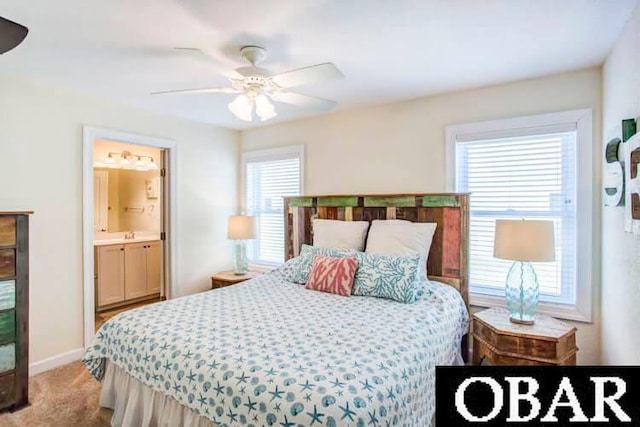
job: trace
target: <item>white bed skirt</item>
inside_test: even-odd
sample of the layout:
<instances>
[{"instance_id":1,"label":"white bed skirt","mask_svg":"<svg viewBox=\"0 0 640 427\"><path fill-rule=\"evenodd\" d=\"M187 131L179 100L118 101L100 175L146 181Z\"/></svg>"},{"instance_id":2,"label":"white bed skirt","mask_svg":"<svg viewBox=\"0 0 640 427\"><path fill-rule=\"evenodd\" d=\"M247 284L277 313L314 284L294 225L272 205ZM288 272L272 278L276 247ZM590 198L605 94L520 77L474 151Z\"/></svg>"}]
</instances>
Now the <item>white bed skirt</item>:
<instances>
[{"instance_id":1,"label":"white bed skirt","mask_svg":"<svg viewBox=\"0 0 640 427\"><path fill-rule=\"evenodd\" d=\"M171 398L150 388L128 374L119 367L107 360L106 363L100 398L100 406L114 410L110 425L116 427L217 427L214 423ZM435 413L430 426L435 427ZM461 363L463 357L459 356Z\"/></svg>"},{"instance_id":2,"label":"white bed skirt","mask_svg":"<svg viewBox=\"0 0 640 427\"><path fill-rule=\"evenodd\" d=\"M107 360L100 398L100 406L114 410L111 425L115 427L153 427L157 426L170 427L182 426L195 427L214 427L214 423L204 417L197 414L190 409L171 398L153 390L125 372L121 368Z\"/></svg>"}]
</instances>

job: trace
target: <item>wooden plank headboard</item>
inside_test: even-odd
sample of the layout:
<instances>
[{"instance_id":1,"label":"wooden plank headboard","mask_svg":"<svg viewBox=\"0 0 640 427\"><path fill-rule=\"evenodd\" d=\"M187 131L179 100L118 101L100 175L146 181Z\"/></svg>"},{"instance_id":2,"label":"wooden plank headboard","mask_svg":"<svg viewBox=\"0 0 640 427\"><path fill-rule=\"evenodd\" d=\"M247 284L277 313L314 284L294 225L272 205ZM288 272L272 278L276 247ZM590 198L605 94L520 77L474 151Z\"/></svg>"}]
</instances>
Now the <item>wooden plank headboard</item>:
<instances>
[{"instance_id":1,"label":"wooden plank headboard","mask_svg":"<svg viewBox=\"0 0 640 427\"><path fill-rule=\"evenodd\" d=\"M285 229L285 256L287 260L298 255L302 244L312 244L312 219L317 218L350 221L371 221L375 219L401 219L416 222L427 222L438 223L428 258L427 267L429 278L443 282L455 288L460 292L469 312L468 278L469 222L469 195L460 193L444 193L440 194L346 195L329 195L284 197ZM464 338L462 355L466 362L468 355L468 347Z\"/></svg>"}]
</instances>

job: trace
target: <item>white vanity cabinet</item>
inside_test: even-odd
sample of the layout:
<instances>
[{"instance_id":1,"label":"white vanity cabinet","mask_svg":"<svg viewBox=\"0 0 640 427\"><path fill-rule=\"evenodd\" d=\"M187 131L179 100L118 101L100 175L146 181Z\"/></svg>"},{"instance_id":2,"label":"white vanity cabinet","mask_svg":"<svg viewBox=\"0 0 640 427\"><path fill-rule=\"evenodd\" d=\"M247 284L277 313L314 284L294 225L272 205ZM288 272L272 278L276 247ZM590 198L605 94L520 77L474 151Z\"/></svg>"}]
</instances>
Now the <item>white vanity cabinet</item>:
<instances>
[{"instance_id":1,"label":"white vanity cabinet","mask_svg":"<svg viewBox=\"0 0 640 427\"><path fill-rule=\"evenodd\" d=\"M98 306L104 306L121 302L125 300L125 272L124 267L125 263L124 250L124 245L106 245L104 246L96 246L94 260L95 264L96 284L96 294Z\"/></svg>"},{"instance_id":2,"label":"white vanity cabinet","mask_svg":"<svg viewBox=\"0 0 640 427\"><path fill-rule=\"evenodd\" d=\"M96 304L98 308L159 295L161 286L161 241L148 241L142 242L95 246L96 298Z\"/></svg>"},{"instance_id":3,"label":"white vanity cabinet","mask_svg":"<svg viewBox=\"0 0 640 427\"><path fill-rule=\"evenodd\" d=\"M147 287L146 285L147 279L146 250L147 242L140 243L131 243L125 245L125 299L130 300L142 297L147 295Z\"/></svg>"},{"instance_id":4,"label":"white vanity cabinet","mask_svg":"<svg viewBox=\"0 0 640 427\"><path fill-rule=\"evenodd\" d=\"M162 269L161 262L161 241L155 241L153 242L148 242L146 250L146 262L147 270L146 279L147 293L148 295L160 293L161 287L161 273Z\"/></svg>"}]
</instances>

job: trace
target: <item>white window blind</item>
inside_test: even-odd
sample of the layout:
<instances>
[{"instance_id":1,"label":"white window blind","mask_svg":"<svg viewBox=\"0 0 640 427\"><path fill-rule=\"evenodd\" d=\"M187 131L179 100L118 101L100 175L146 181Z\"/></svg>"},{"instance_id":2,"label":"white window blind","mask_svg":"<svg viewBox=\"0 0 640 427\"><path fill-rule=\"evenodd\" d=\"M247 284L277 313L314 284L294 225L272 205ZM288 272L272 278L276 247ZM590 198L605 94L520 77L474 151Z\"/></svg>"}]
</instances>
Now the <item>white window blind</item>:
<instances>
[{"instance_id":1,"label":"white window blind","mask_svg":"<svg viewBox=\"0 0 640 427\"><path fill-rule=\"evenodd\" d=\"M257 238L248 242L248 254L250 261L257 264L274 265L284 262L284 224L283 197L299 195L301 190L301 161L299 153L292 153L280 155L249 156L245 158L245 207L247 215L253 215L257 217Z\"/></svg>"},{"instance_id":2,"label":"white window blind","mask_svg":"<svg viewBox=\"0 0 640 427\"><path fill-rule=\"evenodd\" d=\"M455 145L456 163L456 186L458 191L471 193L470 202L470 283L472 292L490 295L503 295L505 279L512 262L493 257L495 219L547 219L555 221L556 261L551 263L534 263L540 286L541 301L569 304L575 304L576 293L576 130L550 133L501 138L491 138L457 141Z\"/></svg>"}]
</instances>

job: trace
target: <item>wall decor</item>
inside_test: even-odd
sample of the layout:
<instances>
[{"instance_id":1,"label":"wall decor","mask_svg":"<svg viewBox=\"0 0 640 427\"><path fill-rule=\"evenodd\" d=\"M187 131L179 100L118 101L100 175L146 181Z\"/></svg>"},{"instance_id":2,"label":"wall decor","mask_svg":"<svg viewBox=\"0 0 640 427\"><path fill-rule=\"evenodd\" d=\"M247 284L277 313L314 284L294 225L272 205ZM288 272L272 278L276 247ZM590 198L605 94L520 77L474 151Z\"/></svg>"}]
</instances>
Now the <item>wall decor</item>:
<instances>
[{"instance_id":1,"label":"wall decor","mask_svg":"<svg viewBox=\"0 0 640 427\"><path fill-rule=\"evenodd\" d=\"M635 234L640 234L640 141L640 134L636 134L625 142L625 197L626 201L625 216L625 231Z\"/></svg>"},{"instance_id":2,"label":"wall decor","mask_svg":"<svg viewBox=\"0 0 640 427\"><path fill-rule=\"evenodd\" d=\"M603 171L603 199L605 206L620 206L624 204L624 169L618 154L621 142L620 138L615 137L609 141L605 147L605 151L604 156L606 160Z\"/></svg>"},{"instance_id":3,"label":"wall decor","mask_svg":"<svg viewBox=\"0 0 640 427\"><path fill-rule=\"evenodd\" d=\"M635 119L631 118L632 119L626 119L622 120L622 141L625 142L631 138L632 136L636 134L637 130L637 124Z\"/></svg>"}]
</instances>

